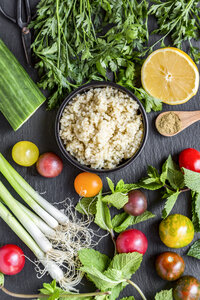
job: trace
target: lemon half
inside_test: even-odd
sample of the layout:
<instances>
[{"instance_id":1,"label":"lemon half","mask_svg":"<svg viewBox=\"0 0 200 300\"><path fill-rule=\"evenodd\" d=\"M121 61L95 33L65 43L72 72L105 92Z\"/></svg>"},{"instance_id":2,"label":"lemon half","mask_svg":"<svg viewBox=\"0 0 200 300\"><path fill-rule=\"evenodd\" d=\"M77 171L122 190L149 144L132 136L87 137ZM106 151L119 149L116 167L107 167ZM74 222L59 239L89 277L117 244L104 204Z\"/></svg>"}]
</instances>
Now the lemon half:
<instances>
[{"instance_id":1,"label":"lemon half","mask_svg":"<svg viewBox=\"0 0 200 300\"><path fill-rule=\"evenodd\" d=\"M199 72L197 67L191 58L186 53L179 49L171 47L159 49L149 55L145 61L142 67L141 74L141 78L143 87L148 94L161 100L165 103L172 105L182 104L186 102L193 96L197 93L199 85Z\"/></svg>"}]
</instances>

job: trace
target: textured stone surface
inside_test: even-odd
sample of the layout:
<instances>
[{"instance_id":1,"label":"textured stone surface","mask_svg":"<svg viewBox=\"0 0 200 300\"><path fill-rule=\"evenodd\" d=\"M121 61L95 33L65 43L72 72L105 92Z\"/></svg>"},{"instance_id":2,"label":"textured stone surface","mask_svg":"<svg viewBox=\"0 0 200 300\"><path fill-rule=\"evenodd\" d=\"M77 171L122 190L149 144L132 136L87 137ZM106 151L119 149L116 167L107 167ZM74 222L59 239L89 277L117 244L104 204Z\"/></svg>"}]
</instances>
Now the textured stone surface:
<instances>
[{"instance_id":1,"label":"textured stone surface","mask_svg":"<svg viewBox=\"0 0 200 300\"><path fill-rule=\"evenodd\" d=\"M79 172L79 170L65 162L63 172L58 178L52 179L45 179L36 174L35 168L25 168L15 165L11 158L11 149L14 144L21 140L29 140L37 144L41 153L48 151L52 151L61 156L54 137L54 123L56 111L50 112L45 110L44 104L31 119L19 130L15 133L11 128L5 119L0 113L0 150L5 156L20 173L34 188L40 192L46 192L45 197L51 202L58 202L63 200L67 197L73 198L75 203L79 200L74 191L73 184L74 178ZM133 182L145 175L146 168L149 164L159 168L170 152L176 160L179 151L190 146L200 150L200 141L199 137L200 129L200 123L196 123L180 134L172 138L164 138L156 132L154 123L157 113L148 114L150 131L147 143L143 152L130 167L114 173L110 173L109 176L115 182L122 178L128 183ZM149 247L139 271L133 276L133 280L141 287L148 300L153 299L156 292L162 289L170 287L174 285L164 281L158 277L155 271L154 264L156 255L169 249L160 241L158 233L158 225L161 219L161 211L164 203L159 192L148 192L148 209L155 213L157 217L147 222L134 226L146 233L149 243ZM45 277L42 279L37 279L33 264L26 260L26 264L24 269L19 275L11 277L6 276L6 287L12 291L28 293L37 291L41 286L44 281L50 281L50 277ZM0 14L0 37L14 54L27 71L32 78L36 80L36 72L26 66L23 50L21 42L20 31L15 25L6 20ZM19 245L23 250L26 256L33 260L34 256L29 250L15 235L1 219L0 222L0 245L11 243ZM185 274L196 276L199 280L200 269L200 265L199 261L185 255L187 251L188 247L176 251L182 255L186 263L186 267ZM180 213L191 217L191 206L189 194L180 195L172 213ZM199 94L185 104L180 106L174 106L164 105L164 110L199 110ZM105 237L98 246L98 250L112 256L113 250L112 243L109 237ZM14 13L15 1L0 0L0 2L7 10L10 14ZM136 299L140 299L138 293L131 287L127 287L123 292L121 298L124 296L134 295ZM92 285L86 281L80 287L81 291L91 291L94 289ZM0 174L0 178L14 195L19 199L15 192L9 186ZM0 291L0 299L5 300L9 300L13 298L5 296ZM34 7L38 0L31 0L32 7ZM196 235L195 239L200 238L200 235ZM102 176L104 183L106 176Z\"/></svg>"}]
</instances>

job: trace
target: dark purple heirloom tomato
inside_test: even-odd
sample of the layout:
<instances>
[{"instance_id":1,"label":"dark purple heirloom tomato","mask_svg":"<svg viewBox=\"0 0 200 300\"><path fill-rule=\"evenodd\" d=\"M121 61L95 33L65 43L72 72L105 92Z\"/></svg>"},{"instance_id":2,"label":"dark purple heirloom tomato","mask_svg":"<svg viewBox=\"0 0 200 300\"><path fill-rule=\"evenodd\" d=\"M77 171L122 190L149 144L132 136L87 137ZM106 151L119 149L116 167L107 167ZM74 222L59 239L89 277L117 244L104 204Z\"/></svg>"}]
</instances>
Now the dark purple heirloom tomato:
<instances>
[{"instance_id":1,"label":"dark purple heirloom tomato","mask_svg":"<svg viewBox=\"0 0 200 300\"><path fill-rule=\"evenodd\" d=\"M174 252L165 252L161 254L156 258L156 264L155 262L156 268L156 270L159 276L163 279L169 281L173 281L178 279L183 273L185 268L185 264L183 258L178 254Z\"/></svg>"},{"instance_id":2,"label":"dark purple heirloom tomato","mask_svg":"<svg viewBox=\"0 0 200 300\"><path fill-rule=\"evenodd\" d=\"M147 200L145 194L143 193L139 190L133 190L128 193L128 203L126 203L124 207L124 211L131 215L136 216L140 215L146 211L147 207Z\"/></svg>"},{"instance_id":3,"label":"dark purple heirloom tomato","mask_svg":"<svg viewBox=\"0 0 200 300\"><path fill-rule=\"evenodd\" d=\"M178 280L174 289L173 290L173 296L174 300L200 300L200 283L195 277L189 276L183 276Z\"/></svg>"}]
</instances>

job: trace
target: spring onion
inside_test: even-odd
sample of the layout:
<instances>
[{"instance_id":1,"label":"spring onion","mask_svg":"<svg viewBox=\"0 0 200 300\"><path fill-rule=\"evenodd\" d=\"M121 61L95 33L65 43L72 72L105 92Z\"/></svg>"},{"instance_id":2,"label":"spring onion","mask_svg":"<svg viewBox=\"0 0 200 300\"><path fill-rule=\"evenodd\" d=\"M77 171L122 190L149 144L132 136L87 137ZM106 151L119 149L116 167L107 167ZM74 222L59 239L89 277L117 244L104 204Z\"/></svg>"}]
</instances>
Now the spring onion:
<instances>
[{"instance_id":1,"label":"spring onion","mask_svg":"<svg viewBox=\"0 0 200 300\"><path fill-rule=\"evenodd\" d=\"M43 271L38 267L37 268L38 272L42 275L47 271L51 274L53 278L57 280L62 287L68 290L76 291L74 287L81 281L83 274L79 269L80 263L78 259L78 251L84 248L90 247L93 243L94 231L88 227L92 220L88 215L87 218L79 218L74 211L74 207L71 203L67 206L64 213L52 205L36 192L18 173L6 160L0 152L0 171L24 201L28 204L29 208L26 207L14 198L5 187L1 181L0 184L0 197L28 232L26 232L40 251L36 256L45 267ZM5 216L2 216L11 228L13 229ZM24 239L20 232L16 232L22 240ZM53 274L53 265L55 265L55 274ZM31 245L30 249L34 252ZM59 275L57 276L57 271Z\"/></svg>"},{"instance_id":2,"label":"spring onion","mask_svg":"<svg viewBox=\"0 0 200 300\"><path fill-rule=\"evenodd\" d=\"M0 152L0 171L10 183L17 192L23 199L36 213L40 215L47 224L53 228L56 228L58 225L58 221L60 224L64 224L69 221L67 216L60 211L55 207L52 205L31 187L8 162L3 156ZM44 212L41 208L38 208L38 205L44 209L45 213ZM46 215L48 211L49 215ZM49 219L49 217L51 219L51 223ZM43 211L44 217L42 214ZM57 220L57 224L56 222L55 220Z\"/></svg>"}]
</instances>

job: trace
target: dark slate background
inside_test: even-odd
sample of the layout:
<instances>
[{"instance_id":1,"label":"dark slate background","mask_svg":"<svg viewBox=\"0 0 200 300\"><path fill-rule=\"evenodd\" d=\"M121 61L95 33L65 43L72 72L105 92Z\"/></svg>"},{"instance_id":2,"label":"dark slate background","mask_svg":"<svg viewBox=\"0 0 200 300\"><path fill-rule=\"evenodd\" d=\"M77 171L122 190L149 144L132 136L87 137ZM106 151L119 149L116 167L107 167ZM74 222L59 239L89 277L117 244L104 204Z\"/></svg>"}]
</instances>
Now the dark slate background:
<instances>
[{"instance_id":1,"label":"dark slate background","mask_svg":"<svg viewBox=\"0 0 200 300\"><path fill-rule=\"evenodd\" d=\"M20 130L16 132L13 131L4 117L0 113L0 150L25 179L37 190L41 192L46 191L45 197L51 202L58 202L63 200L67 197L72 198L75 204L78 200L78 197L74 191L73 184L74 178L81 171L70 165L64 159L64 169L62 173L58 178L52 179L46 179L38 176L34 168L24 168L17 165L12 161L11 154L12 146L17 142L23 140L29 140L35 143L39 147L40 153L52 151L61 156L54 137L54 124L56 111L46 111L45 103ZM135 182L144 175L148 164L159 168L170 153L176 160L179 152L185 148L189 147L193 147L200 150L200 123L196 123L178 135L172 138L165 138L158 134L154 124L157 113L148 114L150 131L147 143L142 153L132 165L120 171L114 173L110 173L109 176L115 183L122 178L128 183ZM157 217L147 222L142 223L135 226L146 234L149 242L149 247L147 252L144 257L141 267L133 277L133 279L142 289L148 300L153 299L156 292L162 289L169 288L174 284L166 282L159 278L155 271L154 264L156 255L164 251L170 250L160 241L158 233L158 226L161 219L161 213L164 203L159 192L145 192L148 196L148 209L155 213ZM0 37L24 67L33 80L37 81L37 75L35 70L27 67L24 55L19 28L0 15ZM37 279L33 264L27 258L25 267L21 273L12 277L6 277L6 287L11 290L20 293L36 293L38 288L41 288L43 282L48 282L52 279L47 276L41 279ZM0 220L0 245L11 243L19 245L30 259L34 260L34 256L29 250L2 220ZM186 265L185 274L192 275L200 279L200 265L199 261L186 256L188 247L176 251L184 257ZM181 194L173 210L173 213L179 213L191 217L191 203L189 194ZM199 93L187 103L180 106L174 106L164 105L163 110L200 110ZM113 255L113 247L110 238L106 237L100 243L96 249L111 256ZM14 15L16 2L15 0L0 0L0 4L7 10L7 12ZM133 287L126 287L120 297L134 295L139 300L140 297ZM80 291L94 291L94 287L85 280L80 287ZM5 300L15 299L0 292L0 299ZM19 198L0 174L0 179L8 186L10 191L19 199ZM31 0L32 12L34 10L38 0ZM154 24L155 20L150 20L150 27ZM196 234L195 239L200 238L200 234ZM106 175L101 175L104 182Z\"/></svg>"}]
</instances>

